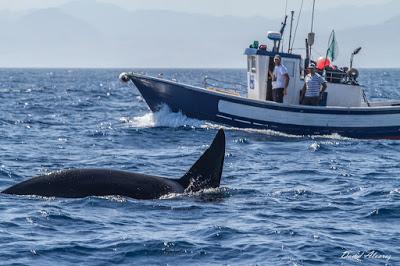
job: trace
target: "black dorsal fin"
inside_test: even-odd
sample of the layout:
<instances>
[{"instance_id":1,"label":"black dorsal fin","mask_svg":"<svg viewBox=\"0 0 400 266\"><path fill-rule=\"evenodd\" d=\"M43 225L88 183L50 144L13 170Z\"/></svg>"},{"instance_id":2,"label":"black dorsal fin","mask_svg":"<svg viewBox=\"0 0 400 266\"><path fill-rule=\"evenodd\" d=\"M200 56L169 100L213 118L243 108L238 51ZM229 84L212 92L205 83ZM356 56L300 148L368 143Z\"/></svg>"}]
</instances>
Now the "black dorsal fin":
<instances>
[{"instance_id":1,"label":"black dorsal fin","mask_svg":"<svg viewBox=\"0 0 400 266\"><path fill-rule=\"evenodd\" d=\"M222 173L225 154L225 136L224 132L221 128L216 135L211 145L203 154L183 177L177 181L180 184L185 188L185 191L195 192L203 189L219 187Z\"/></svg>"}]
</instances>

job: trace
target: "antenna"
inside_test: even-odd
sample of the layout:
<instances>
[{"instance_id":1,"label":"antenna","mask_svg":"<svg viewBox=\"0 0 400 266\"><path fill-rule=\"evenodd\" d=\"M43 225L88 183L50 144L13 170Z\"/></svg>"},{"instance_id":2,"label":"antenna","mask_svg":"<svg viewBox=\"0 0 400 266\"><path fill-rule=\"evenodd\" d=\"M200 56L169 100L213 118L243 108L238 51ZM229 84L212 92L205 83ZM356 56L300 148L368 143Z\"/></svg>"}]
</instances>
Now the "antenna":
<instances>
[{"instance_id":1,"label":"antenna","mask_svg":"<svg viewBox=\"0 0 400 266\"><path fill-rule=\"evenodd\" d=\"M291 53L291 45L292 33L293 27L294 13L296 12L292 11L291 12L291 18L290 31L289 40L288 53Z\"/></svg>"}]
</instances>

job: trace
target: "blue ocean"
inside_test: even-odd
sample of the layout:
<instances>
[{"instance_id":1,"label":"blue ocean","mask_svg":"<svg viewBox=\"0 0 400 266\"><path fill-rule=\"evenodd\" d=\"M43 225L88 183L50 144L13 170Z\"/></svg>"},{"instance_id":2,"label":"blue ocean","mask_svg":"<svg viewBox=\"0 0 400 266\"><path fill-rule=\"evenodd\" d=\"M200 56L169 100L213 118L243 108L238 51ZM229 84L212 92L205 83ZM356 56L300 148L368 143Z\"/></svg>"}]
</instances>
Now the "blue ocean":
<instances>
[{"instance_id":1,"label":"blue ocean","mask_svg":"<svg viewBox=\"0 0 400 266\"><path fill-rule=\"evenodd\" d=\"M338 135L320 136L294 136L266 130L239 129L188 118L181 114L173 113L166 107L157 113L151 113L134 85L121 83L118 79L120 72L133 70L156 76L160 73L166 78L202 87L204 75L246 84L246 71L223 69L198 70L184 69L0 69L0 190L32 177L66 168L109 168L178 178L182 176L207 148L219 128L224 128L227 138L225 164L220 188L190 194L168 195L160 199L146 201L114 196L77 199L49 198L0 194L0 264L7 265L361 265L400 265L400 140L364 140L344 138ZM395 99L400 100L400 69L368 69L361 70L360 83L364 84L367 96L372 100Z\"/></svg>"}]
</instances>

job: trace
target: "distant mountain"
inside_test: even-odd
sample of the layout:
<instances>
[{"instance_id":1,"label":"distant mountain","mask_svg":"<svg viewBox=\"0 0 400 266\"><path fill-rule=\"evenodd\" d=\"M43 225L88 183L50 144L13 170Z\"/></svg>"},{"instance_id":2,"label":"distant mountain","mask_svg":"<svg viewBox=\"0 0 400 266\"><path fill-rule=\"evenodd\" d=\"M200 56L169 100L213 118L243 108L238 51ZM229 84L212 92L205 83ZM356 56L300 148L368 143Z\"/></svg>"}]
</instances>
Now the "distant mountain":
<instances>
[{"instance_id":1,"label":"distant mountain","mask_svg":"<svg viewBox=\"0 0 400 266\"><path fill-rule=\"evenodd\" d=\"M347 52L347 58L350 58L350 54L353 49L359 46L363 48L361 52L357 57L356 61L358 66L363 66L372 67L376 66L383 67L400 67L400 58L397 47L400 42L399 25L400 27L400 16L392 18L385 22L378 25L352 28L338 32L338 38L345 48L343 50Z\"/></svg>"},{"instance_id":2,"label":"distant mountain","mask_svg":"<svg viewBox=\"0 0 400 266\"><path fill-rule=\"evenodd\" d=\"M380 24L395 16L400 15L400 1L394 0L386 4L376 3L371 5L357 6L352 5L350 0L348 6L344 6L332 9L316 12L315 18L316 24L316 30L317 32L329 29L333 29L340 30L363 26ZM304 16L311 19L311 14L309 13ZM308 19L307 27L309 28L310 20Z\"/></svg>"},{"instance_id":3,"label":"distant mountain","mask_svg":"<svg viewBox=\"0 0 400 266\"><path fill-rule=\"evenodd\" d=\"M6 66L61 66L67 62L72 65L76 59L77 65L84 63L80 59L85 57L91 52L91 48L95 46L100 36L96 29L89 24L74 17L70 16L55 8L51 8L34 11L20 18L1 27L2 36L3 40L0 44L0 51L4 51L0 56L2 58L1 62Z\"/></svg>"},{"instance_id":4,"label":"distant mountain","mask_svg":"<svg viewBox=\"0 0 400 266\"><path fill-rule=\"evenodd\" d=\"M42 44L45 42L49 43L60 44L64 43L68 45L72 44L77 40L84 42L92 40L92 38L97 37L98 33L95 27L81 20L66 14L58 9L53 8L36 11L25 16L20 19L13 25L19 34L13 36L23 36L23 38L28 38L32 41L36 39Z\"/></svg>"},{"instance_id":5,"label":"distant mountain","mask_svg":"<svg viewBox=\"0 0 400 266\"><path fill-rule=\"evenodd\" d=\"M3 40L0 44L0 58L1 66L74 67L246 67L243 51L254 39L265 43L267 30L279 30L281 21L262 17L242 18L228 16L222 17L158 10L128 11L113 5L89 0L71 2L56 8L34 10L18 15L0 12L0 30ZM399 39L398 29L400 17L393 17L373 25L350 23L351 19L347 9L340 14L319 13L316 22L317 35L314 55L324 54L331 29L336 27L340 50L339 64L347 63L351 52L357 46L363 46L362 52L356 59L357 65L365 67L400 66L400 55L396 52ZM304 39L310 27L305 13L297 34L296 48L304 48ZM354 10L368 14L367 7ZM399 1L393 1L392 5L399 5ZM326 17L321 21L321 16ZM339 21L340 16L344 17ZM379 56L382 60L377 60Z\"/></svg>"},{"instance_id":6,"label":"distant mountain","mask_svg":"<svg viewBox=\"0 0 400 266\"><path fill-rule=\"evenodd\" d=\"M95 1L97 0L76 0L63 5L59 7L62 12L76 18L89 24L96 28L100 32L106 34L110 36L122 36L126 34L126 28L128 25L131 26L132 17L132 13L117 6L111 4L100 2Z\"/></svg>"}]
</instances>

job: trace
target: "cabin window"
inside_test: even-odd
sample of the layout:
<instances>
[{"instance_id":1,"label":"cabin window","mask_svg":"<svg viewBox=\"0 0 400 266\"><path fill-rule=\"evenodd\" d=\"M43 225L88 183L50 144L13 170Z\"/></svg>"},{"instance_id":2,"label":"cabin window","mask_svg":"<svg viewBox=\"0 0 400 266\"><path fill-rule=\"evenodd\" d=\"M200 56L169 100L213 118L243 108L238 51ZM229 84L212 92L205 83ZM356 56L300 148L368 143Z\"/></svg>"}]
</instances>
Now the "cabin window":
<instances>
[{"instance_id":1,"label":"cabin window","mask_svg":"<svg viewBox=\"0 0 400 266\"><path fill-rule=\"evenodd\" d=\"M305 70L303 66L305 65L304 61L302 58L299 62L299 68L300 78L303 79L305 75Z\"/></svg>"},{"instance_id":2,"label":"cabin window","mask_svg":"<svg viewBox=\"0 0 400 266\"><path fill-rule=\"evenodd\" d=\"M286 67L288 71L288 73L290 77L294 77L295 75L295 62L291 61L287 61L285 62L284 63L284 64Z\"/></svg>"},{"instance_id":3,"label":"cabin window","mask_svg":"<svg viewBox=\"0 0 400 266\"><path fill-rule=\"evenodd\" d=\"M256 57L254 56L249 56L248 59L248 70L249 74L250 72L252 73L256 73Z\"/></svg>"}]
</instances>

